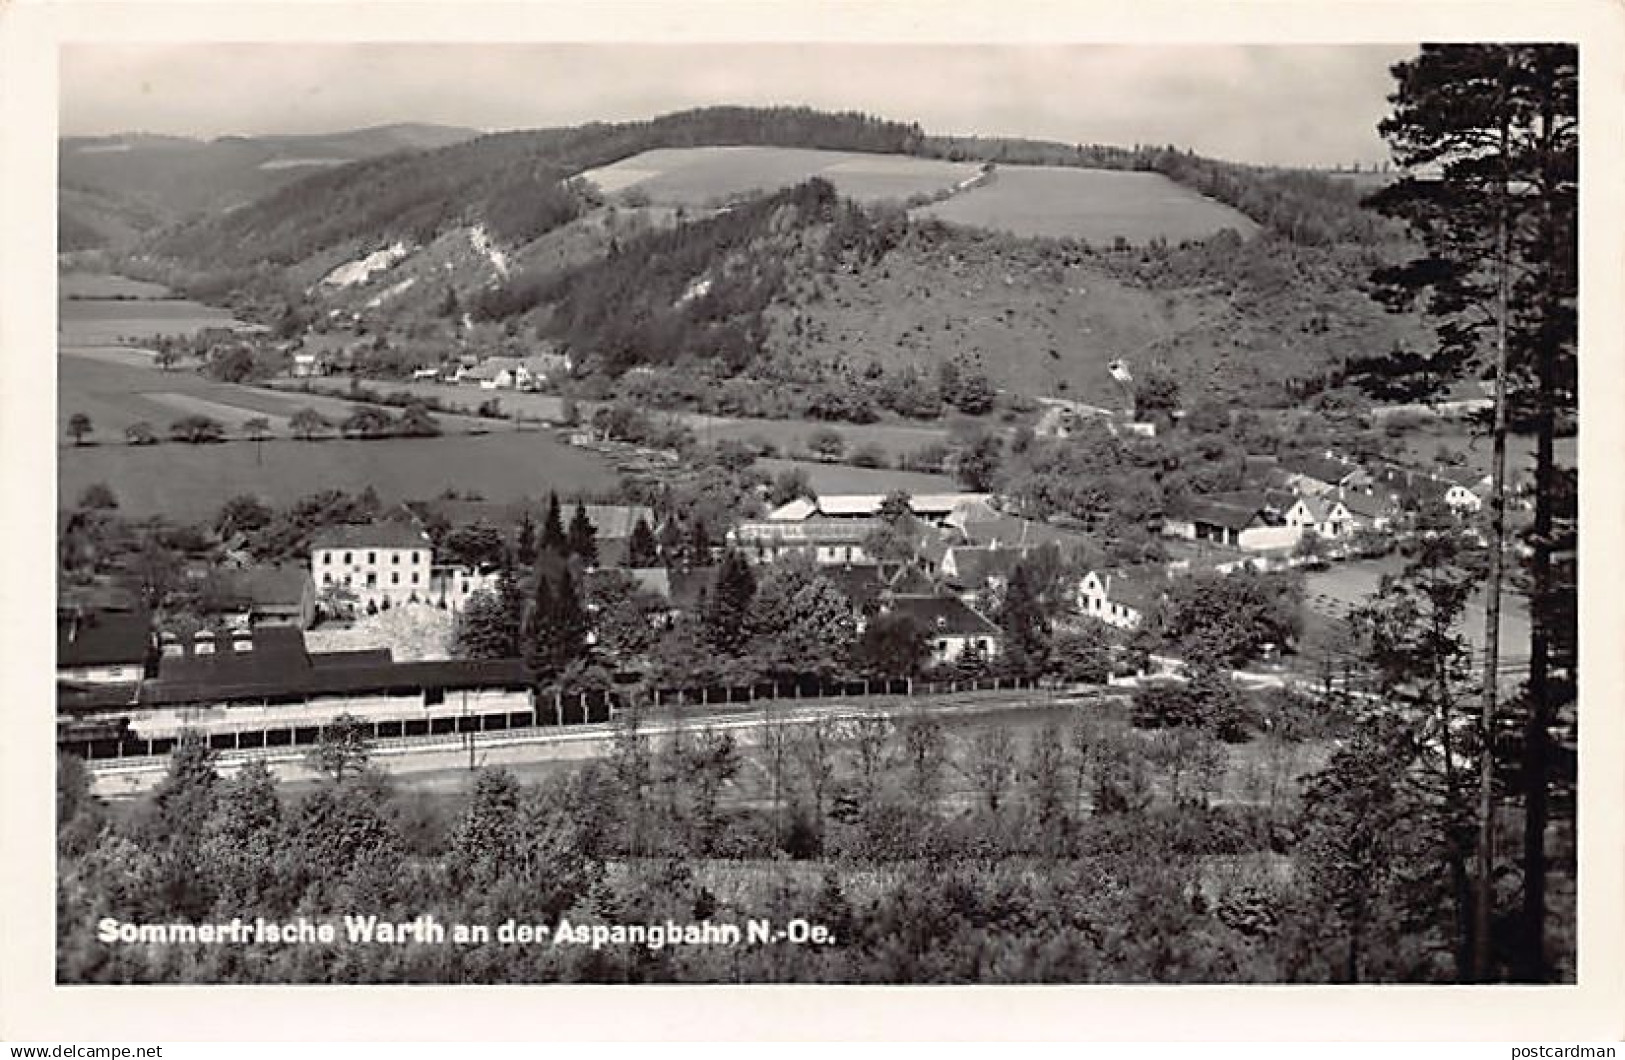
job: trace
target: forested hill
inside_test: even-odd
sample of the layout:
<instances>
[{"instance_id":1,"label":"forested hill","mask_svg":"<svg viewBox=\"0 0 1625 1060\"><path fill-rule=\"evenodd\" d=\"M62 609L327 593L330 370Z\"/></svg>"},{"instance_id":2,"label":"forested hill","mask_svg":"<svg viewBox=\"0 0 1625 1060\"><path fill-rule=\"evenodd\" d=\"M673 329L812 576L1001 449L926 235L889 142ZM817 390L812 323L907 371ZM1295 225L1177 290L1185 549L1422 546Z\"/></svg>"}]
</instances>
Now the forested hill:
<instances>
[{"instance_id":1,"label":"forested hill","mask_svg":"<svg viewBox=\"0 0 1625 1060\"><path fill-rule=\"evenodd\" d=\"M432 149L466 141L480 134L475 129L407 123L320 134L247 136L226 136L211 140L143 134L64 138L58 145L60 246L65 251L129 244L140 235L199 213L219 213L248 203L314 172L396 152Z\"/></svg>"},{"instance_id":2,"label":"forested hill","mask_svg":"<svg viewBox=\"0 0 1625 1060\"><path fill-rule=\"evenodd\" d=\"M594 205L590 189L569 179L576 174L653 148L738 145L802 147L886 153L913 153L924 139L920 128L853 113L831 114L804 108L713 107L676 113L648 121L495 134L439 150L381 158L312 175L241 210L174 229L152 243L151 251L197 267L238 268L259 264L292 265L333 247L349 243L381 245L397 240L422 245L453 228L480 223L501 244L516 247L570 221Z\"/></svg>"},{"instance_id":3,"label":"forested hill","mask_svg":"<svg viewBox=\"0 0 1625 1060\"><path fill-rule=\"evenodd\" d=\"M243 208L167 231L143 249L198 269L241 269L262 265L286 267L327 252L369 251L398 240L421 246L457 227L480 225L502 246L518 247L574 220L598 205L593 188L571 177L651 149L742 145L831 149L949 159L1153 171L1237 209L1268 230L1300 245L1373 244L1392 236L1382 220L1359 206L1360 189L1322 175L1219 162L1169 147L1132 149L1023 140L928 136L917 126L855 113L824 113L805 108L712 107L676 113L647 121L495 134L436 150L378 158L316 173Z\"/></svg>"}]
</instances>

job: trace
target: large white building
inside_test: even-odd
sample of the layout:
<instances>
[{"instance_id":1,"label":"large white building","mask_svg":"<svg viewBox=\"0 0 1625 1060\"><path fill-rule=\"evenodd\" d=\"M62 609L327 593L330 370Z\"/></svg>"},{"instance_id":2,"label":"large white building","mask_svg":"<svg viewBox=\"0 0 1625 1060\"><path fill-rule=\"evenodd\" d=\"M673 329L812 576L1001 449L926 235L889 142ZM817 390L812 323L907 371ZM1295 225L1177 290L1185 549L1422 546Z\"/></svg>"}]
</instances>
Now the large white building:
<instances>
[{"instance_id":1,"label":"large white building","mask_svg":"<svg viewBox=\"0 0 1625 1060\"><path fill-rule=\"evenodd\" d=\"M388 521L361 525L344 525L326 528L312 538L311 573L319 600L336 584L350 588L357 609L371 611L410 602L427 602L430 597L432 550L430 540L423 531L403 522Z\"/></svg>"}]
</instances>

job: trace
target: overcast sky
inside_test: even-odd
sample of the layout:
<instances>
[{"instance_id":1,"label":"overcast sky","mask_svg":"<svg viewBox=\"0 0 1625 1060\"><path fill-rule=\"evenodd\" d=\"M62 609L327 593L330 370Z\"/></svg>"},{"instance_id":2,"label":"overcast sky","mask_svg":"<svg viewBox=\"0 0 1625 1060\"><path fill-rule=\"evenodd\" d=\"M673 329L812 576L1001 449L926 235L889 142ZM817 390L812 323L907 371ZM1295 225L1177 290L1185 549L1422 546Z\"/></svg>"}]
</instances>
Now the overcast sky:
<instances>
[{"instance_id":1,"label":"overcast sky","mask_svg":"<svg viewBox=\"0 0 1625 1060\"><path fill-rule=\"evenodd\" d=\"M69 45L62 52L61 130L65 136L141 131L198 136L328 131L404 121L441 123L495 130L635 119L706 104L805 104L824 109L853 109L920 124L929 132L999 134L1091 143L1173 143L1216 157L1275 164L1369 163L1387 157L1374 126L1387 110L1391 64L1414 53L1410 46L1110 46L813 44L645 45L608 44L210 45Z\"/></svg>"}]
</instances>

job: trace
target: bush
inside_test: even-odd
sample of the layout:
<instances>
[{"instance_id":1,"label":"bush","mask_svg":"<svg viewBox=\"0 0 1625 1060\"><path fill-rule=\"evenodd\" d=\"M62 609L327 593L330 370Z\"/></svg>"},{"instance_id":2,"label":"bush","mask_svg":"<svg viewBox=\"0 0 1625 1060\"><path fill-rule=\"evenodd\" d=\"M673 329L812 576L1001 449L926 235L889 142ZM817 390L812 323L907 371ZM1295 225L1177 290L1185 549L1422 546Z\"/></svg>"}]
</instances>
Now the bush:
<instances>
[{"instance_id":1,"label":"bush","mask_svg":"<svg viewBox=\"0 0 1625 1060\"><path fill-rule=\"evenodd\" d=\"M217 442L223 440L225 431L222 424L212 418L201 415L190 415L174 421L170 428L170 434L173 439L191 444Z\"/></svg>"},{"instance_id":2,"label":"bush","mask_svg":"<svg viewBox=\"0 0 1625 1060\"><path fill-rule=\"evenodd\" d=\"M845 450L845 441L840 433L832 428L822 428L811 433L808 437L807 445L810 451L818 458L829 461L839 460Z\"/></svg>"},{"instance_id":3,"label":"bush","mask_svg":"<svg viewBox=\"0 0 1625 1060\"><path fill-rule=\"evenodd\" d=\"M856 467L877 469L889 467L889 461L886 453L877 443L868 443L855 450L848 461Z\"/></svg>"}]
</instances>

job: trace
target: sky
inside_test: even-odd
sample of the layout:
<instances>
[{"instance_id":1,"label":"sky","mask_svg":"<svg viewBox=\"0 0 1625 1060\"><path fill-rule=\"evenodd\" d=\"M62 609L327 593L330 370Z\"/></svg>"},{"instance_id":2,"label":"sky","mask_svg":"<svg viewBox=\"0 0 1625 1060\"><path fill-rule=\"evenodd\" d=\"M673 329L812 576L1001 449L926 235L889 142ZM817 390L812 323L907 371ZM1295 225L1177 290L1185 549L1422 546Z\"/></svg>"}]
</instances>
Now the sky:
<instances>
[{"instance_id":1,"label":"sky","mask_svg":"<svg viewBox=\"0 0 1625 1060\"><path fill-rule=\"evenodd\" d=\"M69 45L62 48L60 128L63 135L98 135L138 131L202 137L331 131L397 122L431 122L492 131L638 119L707 104L800 104L920 123L928 132L1020 136L1080 143L1169 143L1215 157L1265 164L1304 165L1367 164L1387 158L1374 126L1387 110L1391 65L1417 50L1405 45L1135 46L1092 45L716 44L215 44Z\"/></svg>"}]
</instances>

